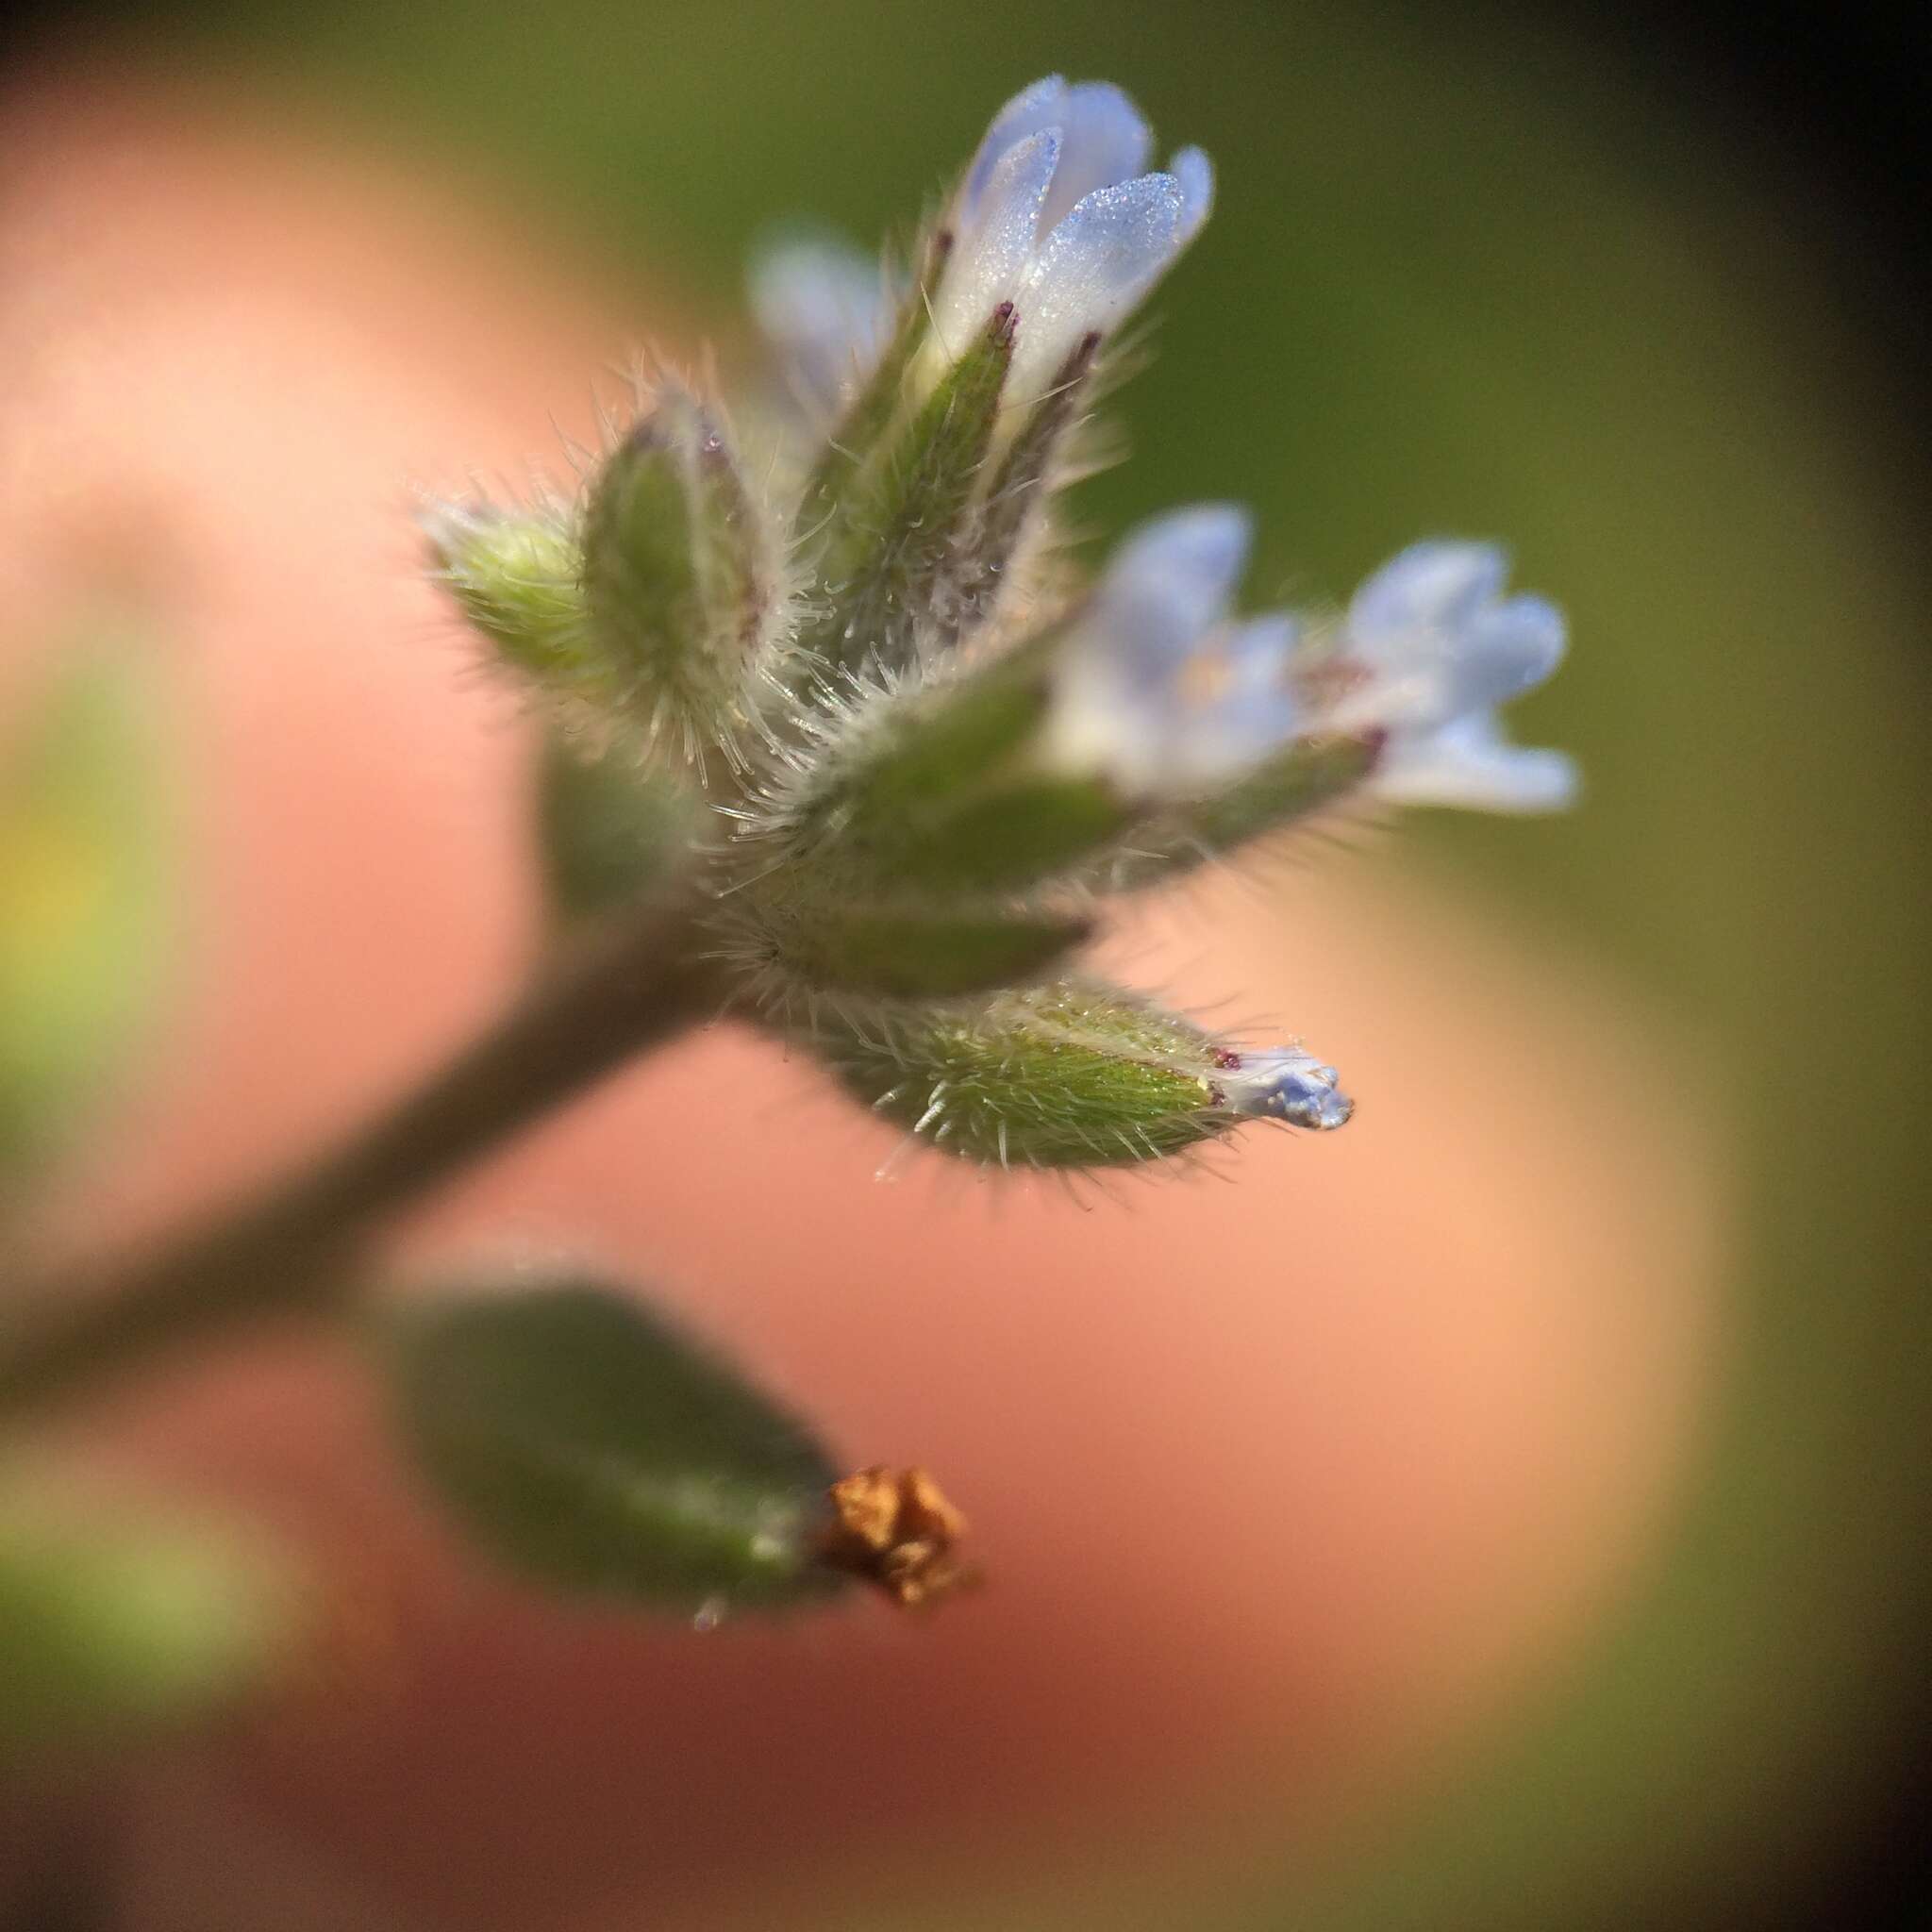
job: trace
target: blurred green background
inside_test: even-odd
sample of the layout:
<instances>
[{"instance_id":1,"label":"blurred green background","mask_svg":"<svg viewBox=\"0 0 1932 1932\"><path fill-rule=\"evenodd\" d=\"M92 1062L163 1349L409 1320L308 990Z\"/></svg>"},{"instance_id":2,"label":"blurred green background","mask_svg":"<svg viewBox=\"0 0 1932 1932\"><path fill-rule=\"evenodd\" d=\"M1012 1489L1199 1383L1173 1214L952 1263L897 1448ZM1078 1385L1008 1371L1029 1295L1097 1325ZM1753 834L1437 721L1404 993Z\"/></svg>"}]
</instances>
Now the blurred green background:
<instances>
[{"instance_id":1,"label":"blurred green background","mask_svg":"<svg viewBox=\"0 0 1932 1932\"><path fill-rule=\"evenodd\" d=\"M1803 156L1773 165L1723 123L1674 108L1639 55L1563 24L1414 8L987 0L970 8L483 0L460 7L352 0L299 10L248 1L145 21L168 64L266 75L335 128L474 181L549 227L608 290L682 283L693 314L730 314L749 242L777 216L822 216L864 240L895 225L970 148L992 103L1049 69L1118 79L1170 142L1200 140L1223 169L1218 218L1158 301L1158 359L1121 399L1136 458L1086 489L1098 528L1197 496L1252 500L1263 531L1254 590L1334 595L1418 534L1504 536L1522 576L1568 606L1576 649L1561 678L1520 708L1518 736L1576 752L1591 786L1586 808L1557 827L1431 820L1410 834L1422 858L1621 971L1694 1044L1695 1067L1635 1062L1627 1074L1660 1111L1714 1086L1741 1155L1747 1232L1733 1364L1713 1437L1643 1600L1520 1728L1450 1766L1396 1829L1326 1870L1205 1879L1193 1924L1361 1927L1674 1923L1799 1870L1877 1784L1921 1695L1915 1650L1928 1511L1921 1448L1927 1364L1921 1175L1928 1139L1922 1008L1924 537L1916 447L1816 228L1795 214ZM940 1926L1142 1923L1146 1909L1074 1876L1061 1899L970 1899L921 1922Z\"/></svg>"}]
</instances>

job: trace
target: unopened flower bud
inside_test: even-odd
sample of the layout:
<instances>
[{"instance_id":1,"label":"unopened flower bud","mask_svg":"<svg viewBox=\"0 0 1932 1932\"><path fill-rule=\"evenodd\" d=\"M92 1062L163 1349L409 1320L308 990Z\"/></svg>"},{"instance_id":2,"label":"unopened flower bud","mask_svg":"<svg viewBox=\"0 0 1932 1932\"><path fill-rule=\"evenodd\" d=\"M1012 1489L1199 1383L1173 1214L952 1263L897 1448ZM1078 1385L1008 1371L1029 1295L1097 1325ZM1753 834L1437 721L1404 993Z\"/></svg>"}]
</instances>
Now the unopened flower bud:
<instances>
[{"instance_id":1,"label":"unopened flower bud","mask_svg":"<svg viewBox=\"0 0 1932 1932\"><path fill-rule=\"evenodd\" d=\"M507 510L482 503L433 505L419 518L437 574L469 622L494 646L505 663L552 692L604 705L611 700L617 684L591 636L581 581L581 558L575 528L561 510Z\"/></svg>"},{"instance_id":2,"label":"unopened flower bud","mask_svg":"<svg viewBox=\"0 0 1932 1932\"><path fill-rule=\"evenodd\" d=\"M1296 1048L1228 1052L1222 1066L1224 1087L1231 1105L1245 1118L1272 1118L1312 1130L1329 1130L1346 1124L1352 1116L1354 1104L1339 1088L1337 1071Z\"/></svg>"},{"instance_id":3,"label":"unopened flower bud","mask_svg":"<svg viewBox=\"0 0 1932 1932\"><path fill-rule=\"evenodd\" d=\"M858 1099L936 1145L983 1165L1083 1168L1128 1164L1167 1158L1224 1136L1245 1121L1271 1118L1315 1129L1338 1127L1348 1119L1349 1102L1336 1091L1334 1071L1291 1049L1250 1056L1144 999L1097 982L1069 980L966 1002L882 1009L857 1022L835 1019L816 1026L808 1042Z\"/></svg>"}]
</instances>

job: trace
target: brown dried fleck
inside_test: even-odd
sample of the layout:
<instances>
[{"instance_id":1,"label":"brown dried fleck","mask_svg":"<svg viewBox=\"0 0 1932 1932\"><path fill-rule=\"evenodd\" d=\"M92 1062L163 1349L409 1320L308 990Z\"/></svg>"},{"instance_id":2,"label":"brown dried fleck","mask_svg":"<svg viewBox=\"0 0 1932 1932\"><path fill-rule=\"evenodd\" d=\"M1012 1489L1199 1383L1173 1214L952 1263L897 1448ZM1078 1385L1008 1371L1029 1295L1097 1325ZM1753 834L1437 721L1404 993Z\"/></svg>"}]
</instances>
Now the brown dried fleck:
<instances>
[{"instance_id":1,"label":"brown dried fleck","mask_svg":"<svg viewBox=\"0 0 1932 1932\"><path fill-rule=\"evenodd\" d=\"M903 1607L925 1607L981 1580L977 1569L958 1557L955 1546L967 1531L966 1521L923 1468L900 1470L875 1464L834 1484L828 1492L835 1517L825 1535L821 1556L827 1564L872 1583Z\"/></svg>"}]
</instances>

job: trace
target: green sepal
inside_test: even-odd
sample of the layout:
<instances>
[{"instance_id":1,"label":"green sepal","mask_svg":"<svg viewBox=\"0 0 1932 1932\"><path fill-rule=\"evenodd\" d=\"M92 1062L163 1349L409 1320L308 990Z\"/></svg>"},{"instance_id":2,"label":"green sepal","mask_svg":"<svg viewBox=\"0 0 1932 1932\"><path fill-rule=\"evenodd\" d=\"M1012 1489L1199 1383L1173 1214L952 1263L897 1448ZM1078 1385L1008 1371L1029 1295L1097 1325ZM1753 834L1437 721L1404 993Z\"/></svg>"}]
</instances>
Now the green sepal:
<instances>
[{"instance_id":1,"label":"green sepal","mask_svg":"<svg viewBox=\"0 0 1932 1932\"><path fill-rule=\"evenodd\" d=\"M844 748L829 748L793 821L798 867L851 876L876 890L996 893L1021 890L1066 872L1129 827L1135 814L1105 776L1058 774L1039 762L1038 748L1052 700L1053 637L1047 634L950 682L877 700L876 713Z\"/></svg>"},{"instance_id":2,"label":"green sepal","mask_svg":"<svg viewBox=\"0 0 1932 1932\"><path fill-rule=\"evenodd\" d=\"M1011 305L1001 305L978 338L962 352L908 420L885 434L829 505L813 545L817 613L802 629L799 642L810 661L855 671L871 662L892 668L910 662L950 575L956 549L968 526L996 426L1015 339Z\"/></svg>"},{"instance_id":3,"label":"green sepal","mask_svg":"<svg viewBox=\"0 0 1932 1932\"><path fill-rule=\"evenodd\" d=\"M953 560L953 583L941 600L942 624L955 639L988 620L1025 554L1032 535L1046 516L1067 441L1090 393L1101 339L1092 333L1074 345L1044 393L1027 407L1018 430L998 458L978 510L971 541Z\"/></svg>"},{"instance_id":4,"label":"green sepal","mask_svg":"<svg viewBox=\"0 0 1932 1932\"><path fill-rule=\"evenodd\" d=\"M81 1507L73 1498L36 1491L0 1496L0 1757L71 1753L173 1727L226 1707L265 1677L295 1634L297 1595L278 1565L225 1526L131 1518L125 1509Z\"/></svg>"},{"instance_id":5,"label":"green sepal","mask_svg":"<svg viewBox=\"0 0 1932 1932\"><path fill-rule=\"evenodd\" d=\"M621 690L616 672L591 635L581 576L581 555L574 521L559 509L504 510L488 506L441 507L424 520L432 556L441 580L470 624L495 647L504 662L552 693L574 697L600 709L615 703Z\"/></svg>"},{"instance_id":6,"label":"green sepal","mask_svg":"<svg viewBox=\"0 0 1932 1932\"><path fill-rule=\"evenodd\" d=\"M796 993L846 993L887 999L945 998L1012 986L1037 977L1092 935L1092 920L1073 912L1001 908L958 910L843 903L805 905L774 897L746 910L751 932L745 943L762 983L758 990L782 1001Z\"/></svg>"},{"instance_id":7,"label":"green sepal","mask_svg":"<svg viewBox=\"0 0 1932 1932\"><path fill-rule=\"evenodd\" d=\"M801 1038L858 1100L955 1155L986 1165L1079 1168L1137 1164L1174 1156L1228 1132L1241 1117L1228 1107L1217 1075L1228 1057L1211 1035L1146 1000L1098 982L1072 979L979 999L879 1010L858 1019L828 1017Z\"/></svg>"},{"instance_id":8,"label":"green sepal","mask_svg":"<svg viewBox=\"0 0 1932 1932\"><path fill-rule=\"evenodd\" d=\"M90 648L58 668L53 688L0 762L0 1208L8 1191L8 1175L56 1146L125 1052L152 1005L171 937L172 803L152 724L153 699L143 665L133 658Z\"/></svg>"},{"instance_id":9,"label":"green sepal","mask_svg":"<svg viewBox=\"0 0 1932 1932\"><path fill-rule=\"evenodd\" d=\"M953 243L950 234L941 229L921 246L922 275L902 304L891 334L869 378L852 400L817 459L801 498L794 535L808 540L829 525L854 473L873 455L899 415L912 365L929 332L928 291L937 285Z\"/></svg>"},{"instance_id":10,"label":"green sepal","mask_svg":"<svg viewBox=\"0 0 1932 1932\"><path fill-rule=\"evenodd\" d=\"M1003 785L989 785L976 796L962 797L924 827L908 826L906 834L880 841L874 858L895 858L899 868L924 876L933 886L982 891L1011 890L1062 874L1097 846L1117 836L1132 819L1117 792L1102 777L1014 776Z\"/></svg>"},{"instance_id":11,"label":"green sepal","mask_svg":"<svg viewBox=\"0 0 1932 1932\"><path fill-rule=\"evenodd\" d=\"M715 749L738 760L753 665L775 596L769 530L719 424L695 399L668 384L608 457L591 488L584 522L582 575L590 629L607 666L608 700L648 741L700 766Z\"/></svg>"},{"instance_id":12,"label":"green sepal","mask_svg":"<svg viewBox=\"0 0 1932 1932\"><path fill-rule=\"evenodd\" d=\"M622 740L596 752L558 729L543 739L537 775L537 829L548 902L558 924L569 925L591 919L636 900L665 883L684 863L708 824L706 807L691 786L661 766L644 761Z\"/></svg>"},{"instance_id":13,"label":"green sepal","mask_svg":"<svg viewBox=\"0 0 1932 1932\"><path fill-rule=\"evenodd\" d=\"M1287 828L1353 795L1372 772L1382 747L1379 735L1303 738L1290 742L1220 793L1169 808L1135 826L1129 847L1100 858L1088 882L1105 890L1125 890L1153 884Z\"/></svg>"},{"instance_id":14,"label":"green sepal","mask_svg":"<svg viewBox=\"0 0 1932 1932\"><path fill-rule=\"evenodd\" d=\"M569 1278L540 1286L438 1296L403 1307L391 1319L386 1354L401 1426L422 1474L478 1542L506 1566L561 1590L607 1594L685 1614L791 1605L824 1597L841 1585L815 1558L836 1471L803 1424L637 1299L591 1279Z\"/></svg>"}]
</instances>

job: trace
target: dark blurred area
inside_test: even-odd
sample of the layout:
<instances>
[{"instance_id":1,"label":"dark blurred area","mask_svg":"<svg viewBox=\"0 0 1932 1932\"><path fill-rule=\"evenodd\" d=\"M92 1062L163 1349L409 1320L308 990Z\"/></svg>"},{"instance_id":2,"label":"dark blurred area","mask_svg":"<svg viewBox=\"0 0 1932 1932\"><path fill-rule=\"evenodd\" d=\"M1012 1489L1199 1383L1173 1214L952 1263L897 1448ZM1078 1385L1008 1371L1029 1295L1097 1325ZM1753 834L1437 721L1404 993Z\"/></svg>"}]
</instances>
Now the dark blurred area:
<instances>
[{"instance_id":1,"label":"dark blurred area","mask_svg":"<svg viewBox=\"0 0 1932 1932\"><path fill-rule=\"evenodd\" d=\"M1263 508L1261 581L1335 592L1408 538L1447 526L1501 534L1576 620L1574 658L1523 735L1579 751L1593 794L1576 819L1533 832L1429 821L1404 836L1418 872L1493 913L1530 961L1518 986L1584 960L1628 1120L1693 1118L1676 1173L1710 1211L1713 1359L1658 1507L1574 1647L1458 1740L1431 1740L1386 1807L1351 1814L1324 1856L1268 1856L1265 1792L1221 1872L1216 1833L1165 1899L1172 1922L1212 1927L1885 1927L1932 1924L1932 1477L1924 1461L1932 1350L1923 1175L1932 1142L1924 1047L1927 466L1923 189L1932 46L1923 9L1598 6L1406 8L999 6L976 14L860 6L653 14L569 0L541 20L518 7L291 9L255 0L14 8L0 34L12 71L151 73L207 103L232 83L393 169L462 183L621 304L642 258L670 315L724 316L747 242L771 217L827 216L859 238L906 214L1006 91L1050 66L1120 78L1168 136L1214 150L1228 185L1212 242L1162 296L1158 360L1125 405L1136 460L1087 489L1096 529L1199 495L1242 495ZM943 1870L922 1911L787 1898L749 1907L743 1924L914 1928L1126 1926L1158 1917L1082 1845L1058 1890L1018 1905L1003 1872ZM1644 1275L1655 1233L1641 1192L1600 1241ZM51 1895L22 1932L100 1932L111 1916ZM1050 1650L1020 1694L1044 1696L1061 1667ZM662 28L662 71L622 81ZM1018 1321L986 1357L1035 1344ZM999 1698L991 1664L964 1702Z\"/></svg>"}]
</instances>

